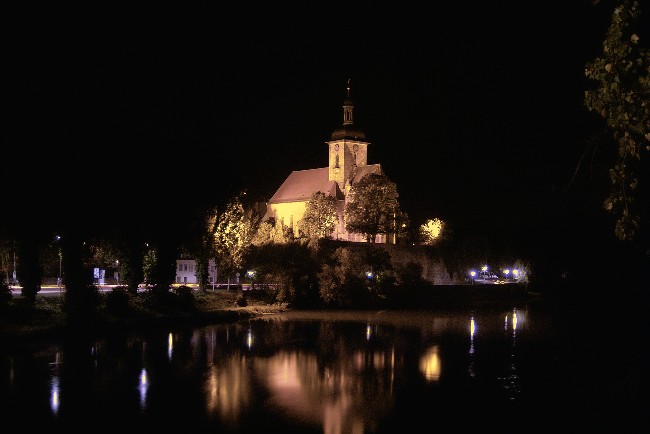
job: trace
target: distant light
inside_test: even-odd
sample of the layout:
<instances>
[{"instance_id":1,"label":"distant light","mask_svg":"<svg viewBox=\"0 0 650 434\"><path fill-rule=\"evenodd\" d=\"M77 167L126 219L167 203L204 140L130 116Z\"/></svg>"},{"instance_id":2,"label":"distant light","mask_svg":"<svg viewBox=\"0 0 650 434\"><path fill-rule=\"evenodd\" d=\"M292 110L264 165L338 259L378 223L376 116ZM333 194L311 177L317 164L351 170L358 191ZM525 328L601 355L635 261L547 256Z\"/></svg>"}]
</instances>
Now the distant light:
<instances>
[{"instance_id":1,"label":"distant light","mask_svg":"<svg viewBox=\"0 0 650 434\"><path fill-rule=\"evenodd\" d=\"M486 265L484 265L481 270L484 272L486 272L488 270L488 266Z\"/></svg>"},{"instance_id":2,"label":"distant light","mask_svg":"<svg viewBox=\"0 0 650 434\"><path fill-rule=\"evenodd\" d=\"M473 277L475 277L477 273L473 270L471 272L470 270L470 275Z\"/></svg>"}]
</instances>

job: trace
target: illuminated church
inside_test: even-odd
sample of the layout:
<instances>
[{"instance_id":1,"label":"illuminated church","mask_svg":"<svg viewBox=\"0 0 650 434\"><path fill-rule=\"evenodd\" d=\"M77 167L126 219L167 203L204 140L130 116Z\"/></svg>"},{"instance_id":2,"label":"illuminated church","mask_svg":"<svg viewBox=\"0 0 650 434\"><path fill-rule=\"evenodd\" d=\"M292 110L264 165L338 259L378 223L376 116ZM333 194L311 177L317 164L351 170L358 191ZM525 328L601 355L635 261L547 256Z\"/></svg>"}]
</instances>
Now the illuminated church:
<instances>
[{"instance_id":1,"label":"illuminated church","mask_svg":"<svg viewBox=\"0 0 650 434\"><path fill-rule=\"evenodd\" d=\"M352 186L368 173L383 173L380 164L367 164L369 143L364 132L355 129L353 116L354 106L350 96L350 81L348 81L343 107L343 123L341 127L333 131L329 141L324 142L328 145L328 154L329 166L321 168L294 171L290 174L267 203L263 221L273 218L277 222L292 228L295 234L298 234L298 223L304 216L308 202L313 194L319 191L337 199L338 223L332 235L332 239L357 242L366 242L364 235L346 232L343 215L348 195ZM378 234L375 243L386 243L386 235Z\"/></svg>"}]
</instances>

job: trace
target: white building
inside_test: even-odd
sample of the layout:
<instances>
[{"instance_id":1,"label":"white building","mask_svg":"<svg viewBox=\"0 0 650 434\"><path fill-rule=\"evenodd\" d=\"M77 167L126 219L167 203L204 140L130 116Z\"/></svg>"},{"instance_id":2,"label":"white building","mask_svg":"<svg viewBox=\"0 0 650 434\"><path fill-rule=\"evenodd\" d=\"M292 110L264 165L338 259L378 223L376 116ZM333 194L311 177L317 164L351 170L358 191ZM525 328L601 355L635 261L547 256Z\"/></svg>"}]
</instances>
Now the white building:
<instances>
[{"instance_id":1,"label":"white building","mask_svg":"<svg viewBox=\"0 0 650 434\"><path fill-rule=\"evenodd\" d=\"M196 272L196 261L193 259L176 259L176 277L175 282L178 284L194 284L198 283ZM209 273L209 277L208 284L216 283L217 275L217 271L214 259L210 259L208 271Z\"/></svg>"}]
</instances>

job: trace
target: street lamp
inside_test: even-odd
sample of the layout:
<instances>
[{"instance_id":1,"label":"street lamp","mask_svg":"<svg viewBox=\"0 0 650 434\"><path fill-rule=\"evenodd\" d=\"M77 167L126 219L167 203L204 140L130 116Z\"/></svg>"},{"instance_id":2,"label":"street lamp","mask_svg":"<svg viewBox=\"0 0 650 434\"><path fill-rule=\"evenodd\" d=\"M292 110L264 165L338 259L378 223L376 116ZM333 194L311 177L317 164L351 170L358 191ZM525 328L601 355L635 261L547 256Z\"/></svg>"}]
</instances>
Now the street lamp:
<instances>
[{"instance_id":1,"label":"street lamp","mask_svg":"<svg viewBox=\"0 0 650 434\"><path fill-rule=\"evenodd\" d=\"M250 289L253 290L254 288L254 280L255 271L253 270L249 270L247 273L248 278L249 276L251 286Z\"/></svg>"},{"instance_id":2,"label":"street lamp","mask_svg":"<svg viewBox=\"0 0 650 434\"><path fill-rule=\"evenodd\" d=\"M59 267L59 272L57 280L57 284L59 288L60 289L61 289L62 283L62 253L61 249L60 242L61 237L58 235L55 236L56 240L58 244Z\"/></svg>"},{"instance_id":3,"label":"street lamp","mask_svg":"<svg viewBox=\"0 0 650 434\"><path fill-rule=\"evenodd\" d=\"M476 276L476 271L472 270L470 272L471 279L471 283L472 285L474 284L474 280Z\"/></svg>"},{"instance_id":4,"label":"street lamp","mask_svg":"<svg viewBox=\"0 0 650 434\"><path fill-rule=\"evenodd\" d=\"M509 269L505 269L504 271L506 282L508 279L508 277L510 273L510 270Z\"/></svg>"}]
</instances>

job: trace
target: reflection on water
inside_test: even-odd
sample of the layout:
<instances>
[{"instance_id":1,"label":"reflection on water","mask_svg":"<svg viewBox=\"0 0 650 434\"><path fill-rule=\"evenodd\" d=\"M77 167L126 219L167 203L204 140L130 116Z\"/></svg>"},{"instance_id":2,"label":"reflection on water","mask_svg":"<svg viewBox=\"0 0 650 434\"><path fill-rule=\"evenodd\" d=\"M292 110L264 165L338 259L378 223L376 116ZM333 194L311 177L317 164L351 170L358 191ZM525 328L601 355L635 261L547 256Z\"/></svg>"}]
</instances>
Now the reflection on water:
<instances>
[{"instance_id":1,"label":"reflection on water","mask_svg":"<svg viewBox=\"0 0 650 434\"><path fill-rule=\"evenodd\" d=\"M512 400L517 399L521 391L521 385L517 367L516 334L519 321L516 309L513 309L510 321L508 315L505 316L505 325L504 329L507 334L510 333L510 341L511 343L507 361L505 362L504 375L499 377L501 383L503 388L507 393L508 398ZM509 323L511 332L508 329Z\"/></svg>"},{"instance_id":2,"label":"reflection on water","mask_svg":"<svg viewBox=\"0 0 650 434\"><path fill-rule=\"evenodd\" d=\"M275 428L286 432L353 433L396 432L406 423L421 424L457 420L466 423L463 411L471 407L476 423L480 420L476 408L489 412L491 420L511 420L531 408L553 405L550 398L558 388L569 389L557 360L556 336L549 334L548 318L537 317L538 329L531 329L530 313L525 307L481 312L287 312L240 323L116 335L98 339L61 341L38 346L5 348L2 357L3 381L0 392L9 398L4 419L7 423L19 421L26 411L36 419L74 427L80 413L101 419L106 424L136 420L141 426L182 422L210 428L215 432L258 432Z\"/></svg>"},{"instance_id":3,"label":"reflection on water","mask_svg":"<svg viewBox=\"0 0 650 434\"><path fill-rule=\"evenodd\" d=\"M149 385L148 379L147 372L145 368L143 368L140 373L139 378L139 384L138 388L140 393L140 406L143 411L146 407L147 392Z\"/></svg>"},{"instance_id":4,"label":"reflection on water","mask_svg":"<svg viewBox=\"0 0 650 434\"><path fill-rule=\"evenodd\" d=\"M440 360L438 353L438 346L434 346L429 348L421 358L420 363L420 369L426 380L431 382L439 380L441 367Z\"/></svg>"}]
</instances>

